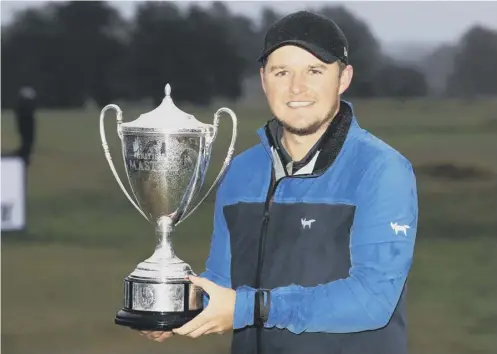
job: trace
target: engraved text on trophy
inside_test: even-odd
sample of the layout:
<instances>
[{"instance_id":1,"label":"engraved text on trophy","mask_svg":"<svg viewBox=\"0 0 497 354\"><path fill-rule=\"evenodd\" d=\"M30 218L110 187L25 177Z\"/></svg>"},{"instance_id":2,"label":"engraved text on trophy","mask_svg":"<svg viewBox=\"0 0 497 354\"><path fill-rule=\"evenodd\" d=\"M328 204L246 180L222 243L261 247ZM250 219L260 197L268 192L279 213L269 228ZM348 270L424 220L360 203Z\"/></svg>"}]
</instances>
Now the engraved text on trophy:
<instances>
[{"instance_id":1,"label":"engraved text on trophy","mask_svg":"<svg viewBox=\"0 0 497 354\"><path fill-rule=\"evenodd\" d=\"M192 185L193 181L198 178L196 174L202 137L188 137L173 135L125 135L123 141L125 154L124 158L129 180L136 198L143 211L155 221L162 216L169 216L178 210Z\"/></svg>"}]
</instances>

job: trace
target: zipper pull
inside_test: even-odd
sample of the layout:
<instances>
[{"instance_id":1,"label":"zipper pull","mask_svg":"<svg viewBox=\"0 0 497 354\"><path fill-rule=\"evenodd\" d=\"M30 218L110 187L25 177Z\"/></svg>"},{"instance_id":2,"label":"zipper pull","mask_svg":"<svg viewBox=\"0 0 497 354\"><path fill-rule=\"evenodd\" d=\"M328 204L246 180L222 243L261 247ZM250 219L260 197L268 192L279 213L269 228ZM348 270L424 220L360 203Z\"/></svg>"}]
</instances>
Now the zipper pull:
<instances>
[{"instance_id":1,"label":"zipper pull","mask_svg":"<svg viewBox=\"0 0 497 354\"><path fill-rule=\"evenodd\" d=\"M263 218L263 222L266 223L267 223L267 222L269 219L270 213L269 215L269 210L265 210L264 213Z\"/></svg>"}]
</instances>

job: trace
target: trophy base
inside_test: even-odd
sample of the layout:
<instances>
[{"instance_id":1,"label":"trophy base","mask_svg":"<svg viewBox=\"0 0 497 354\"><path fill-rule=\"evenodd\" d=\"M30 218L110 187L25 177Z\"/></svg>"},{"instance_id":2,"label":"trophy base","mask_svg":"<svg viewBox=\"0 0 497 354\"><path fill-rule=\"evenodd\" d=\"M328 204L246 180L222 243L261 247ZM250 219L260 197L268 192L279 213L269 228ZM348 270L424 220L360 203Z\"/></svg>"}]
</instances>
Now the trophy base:
<instances>
[{"instance_id":1,"label":"trophy base","mask_svg":"<svg viewBox=\"0 0 497 354\"><path fill-rule=\"evenodd\" d=\"M128 327L135 330L162 331L169 331L180 327L190 321L200 313L202 309L180 312L152 312L131 310L123 308L117 314L115 320L115 324Z\"/></svg>"},{"instance_id":2,"label":"trophy base","mask_svg":"<svg viewBox=\"0 0 497 354\"><path fill-rule=\"evenodd\" d=\"M138 330L152 330L168 331L180 327L201 313L203 309L202 292L201 288L186 280L180 278L172 279L166 279L162 281L141 278L131 275L124 279L124 306L117 314L115 318L115 324L132 328Z\"/></svg>"}]
</instances>

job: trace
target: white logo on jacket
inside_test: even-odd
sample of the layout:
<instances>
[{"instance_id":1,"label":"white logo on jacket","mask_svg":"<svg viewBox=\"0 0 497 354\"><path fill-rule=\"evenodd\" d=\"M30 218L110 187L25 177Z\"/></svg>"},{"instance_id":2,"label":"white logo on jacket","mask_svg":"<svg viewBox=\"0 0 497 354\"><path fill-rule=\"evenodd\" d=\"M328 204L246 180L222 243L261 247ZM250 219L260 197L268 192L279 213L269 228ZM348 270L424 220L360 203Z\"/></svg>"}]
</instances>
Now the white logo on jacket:
<instances>
[{"instance_id":1,"label":"white logo on jacket","mask_svg":"<svg viewBox=\"0 0 497 354\"><path fill-rule=\"evenodd\" d=\"M407 235L407 229L408 229L411 227L407 225L399 225L397 222L393 223L391 222L390 224L392 229L394 230L396 235L400 232L403 232L406 237Z\"/></svg>"},{"instance_id":2,"label":"white logo on jacket","mask_svg":"<svg viewBox=\"0 0 497 354\"><path fill-rule=\"evenodd\" d=\"M307 226L310 230L312 223L316 221L315 219L306 220L305 218L301 218L301 223L304 230Z\"/></svg>"}]
</instances>

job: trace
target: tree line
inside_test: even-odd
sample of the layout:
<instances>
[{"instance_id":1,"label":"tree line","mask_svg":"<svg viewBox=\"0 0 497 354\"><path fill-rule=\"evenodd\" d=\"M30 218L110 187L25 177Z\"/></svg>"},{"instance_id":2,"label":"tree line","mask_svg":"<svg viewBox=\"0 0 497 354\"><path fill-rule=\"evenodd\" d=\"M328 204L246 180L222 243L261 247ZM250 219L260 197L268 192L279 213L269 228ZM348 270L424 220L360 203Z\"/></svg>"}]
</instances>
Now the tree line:
<instances>
[{"instance_id":1,"label":"tree line","mask_svg":"<svg viewBox=\"0 0 497 354\"><path fill-rule=\"evenodd\" d=\"M138 5L135 15L128 21L109 3L101 1L50 2L43 7L19 12L10 24L2 27L2 108L14 106L20 88L27 85L35 88L38 94L38 105L45 107L77 107L92 99L100 106L115 100L137 101L152 98L157 105L163 97L165 82L169 82L174 89L175 102L185 101L199 105L209 105L215 97L235 101L243 96L243 80L259 74L256 59L262 48L264 34L269 25L282 16L269 8L262 10L260 24L246 16L232 14L223 2L216 2L206 9L194 4L182 9L172 2L144 2ZM497 32L478 26L471 29L453 46L439 48L420 63L403 63L388 57L366 24L342 6L326 6L317 11L326 16L332 18L344 31L349 41L349 58L355 69L355 78L346 95L365 98L382 97L404 98L408 97L443 96L471 97L497 94ZM433 90L433 78L438 78L438 86Z\"/></svg>"}]
</instances>

